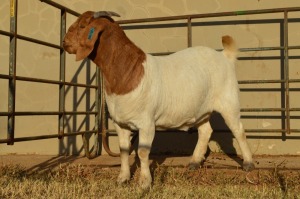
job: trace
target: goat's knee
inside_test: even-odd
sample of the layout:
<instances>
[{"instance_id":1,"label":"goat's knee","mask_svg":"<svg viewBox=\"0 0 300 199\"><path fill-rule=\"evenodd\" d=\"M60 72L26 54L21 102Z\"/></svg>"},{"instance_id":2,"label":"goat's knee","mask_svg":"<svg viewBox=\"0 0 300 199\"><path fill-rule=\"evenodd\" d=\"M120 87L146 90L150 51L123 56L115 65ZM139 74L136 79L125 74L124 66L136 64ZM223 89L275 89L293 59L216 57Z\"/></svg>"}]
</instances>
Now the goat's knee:
<instances>
[{"instance_id":1,"label":"goat's knee","mask_svg":"<svg viewBox=\"0 0 300 199\"><path fill-rule=\"evenodd\" d=\"M150 187L151 186L152 178L150 173L149 164L149 157L150 149L144 148L143 147L138 149L138 155L140 159L141 165L141 171L139 181L139 185L140 183L141 188L145 189Z\"/></svg>"},{"instance_id":2,"label":"goat's knee","mask_svg":"<svg viewBox=\"0 0 300 199\"><path fill-rule=\"evenodd\" d=\"M138 155L140 159L143 159L148 158L149 154L149 149L141 148L142 149L138 149Z\"/></svg>"},{"instance_id":3,"label":"goat's knee","mask_svg":"<svg viewBox=\"0 0 300 199\"><path fill-rule=\"evenodd\" d=\"M149 167L149 156L151 148L152 143L154 138L155 132L155 128L154 124L152 125L147 126L147 128L143 128L139 133L139 141L138 154L141 164L141 170L139 182L140 182L140 186L145 189L146 188L150 187L152 180Z\"/></svg>"}]
</instances>

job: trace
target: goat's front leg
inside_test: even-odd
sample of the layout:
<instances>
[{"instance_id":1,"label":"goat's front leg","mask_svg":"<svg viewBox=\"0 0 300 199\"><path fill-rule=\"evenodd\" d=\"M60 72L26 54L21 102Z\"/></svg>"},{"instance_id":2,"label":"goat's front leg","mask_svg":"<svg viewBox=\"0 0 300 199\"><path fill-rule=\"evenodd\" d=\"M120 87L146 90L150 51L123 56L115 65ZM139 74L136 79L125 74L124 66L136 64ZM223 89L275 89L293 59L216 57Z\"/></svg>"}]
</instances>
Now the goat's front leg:
<instances>
[{"instance_id":1,"label":"goat's front leg","mask_svg":"<svg viewBox=\"0 0 300 199\"><path fill-rule=\"evenodd\" d=\"M139 139L138 154L141 164L141 171L139 180L140 186L144 189L149 188L151 185L152 179L149 167L149 155L151 150L151 146L154 138L155 132L155 128L154 123L153 125L149 125L149 126L139 130Z\"/></svg>"},{"instance_id":2,"label":"goat's front leg","mask_svg":"<svg viewBox=\"0 0 300 199\"><path fill-rule=\"evenodd\" d=\"M130 180L130 170L129 159L130 143L130 139L131 131L128 130L120 127L120 126L115 123L114 124L115 128L117 132L119 140L120 153L121 163L121 168L120 173L117 180L119 184L121 184Z\"/></svg>"}]
</instances>

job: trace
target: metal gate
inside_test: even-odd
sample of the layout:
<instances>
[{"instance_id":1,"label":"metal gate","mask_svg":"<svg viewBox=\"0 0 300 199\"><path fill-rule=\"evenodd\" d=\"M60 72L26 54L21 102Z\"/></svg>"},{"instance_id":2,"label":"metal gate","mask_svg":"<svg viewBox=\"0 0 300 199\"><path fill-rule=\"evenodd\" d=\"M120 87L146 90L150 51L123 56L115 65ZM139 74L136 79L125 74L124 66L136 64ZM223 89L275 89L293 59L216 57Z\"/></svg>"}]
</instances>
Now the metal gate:
<instances>
[{"instance_id":1,"label":"metal gate","mask_svg":"<svg viewBox=\"0 0 300 199\"><path fill-rule=\"evenodd\" d=\"M10 32L0 30L0 34L9 37L10 44L9 51L9 75L0 74L0 79L4 79L8 81L8 110L5 112L0 112L0 117L7 117L7 139L1 139L0 143L6 143L11 146L16 142L54 138L60 139L64 137L82 135L87 158L94 158L97 154L100 140L102 140L103 146L107 153L113 156L119 155L111 151L108 145L108 140L110 136L115 136L116 134L113 129L108 129L108 114L106 114L105 101L102 88L102 79L98 66L95 73L96 85L80 84L65 81L65 66L66 59L62 44L58 45L25 36L18 34L17 29L18 0L11 0L10 9ZM300 59L300 55L289 56L289 50L300 50L300 46L292 46L288 44L288 25L291 23L300 23L300 18L289 18L289 12L300 12L300 7L285 8L243 11L201 14L166 17L138 19L132 20L123 20L117 22L126 30L162 28L187 27L187 47L192 47L192 28L195 27L226 25L251 24L269 23L280 24L280 30L279 32L281 40L280 46L252 48L241 48L240 52L259 51L276 51L280 52L280 56L266 57L240 57L239 60L251 60L268 59L270 58L280 60L281 64L281 79L255 80L247 80L239 81L239 84L279 84L281 96L281 108L241 108L242 118L248 119L259 118L267 118L271 116L261 115L257 113L269 112L279 112L280 116L275 117L282 120L280 129L245 129L246 133L251 133L248 137L256 138L261 137L259 133L278 133L278 137L283 140L288 139L300 139L299 135L300 129L294 128L291 124L291 120L299 120L300 116L296 115L291 115L291 111L296 113L300 111L300 107L290 107L290 92L300 92L299 88L290 88L290 84L296 83L300 83L300 79L290 79L289 72L289 61L292 59ZM18 40L23 40L56 49L60 52L60 72L58 81L18 76L16 74L16 49ZM57 111L37 112L25 112L15 111L16 91L16 85L18 81L26 81L38 83L57 85L59 94L59 107ZM32 115L53 115L58 117L58 128L55 134L26 137L15 137L15 118L19 116L28 116ZM65 111L65 96L66 86L81 87L95 90L95 111ZM78 132L64 133L65 115L95 115L95 125L93 129ZM62 41L66 31L66 19L67 15L79 16L80 14L68 8L49 0L39 0L60 10L61 14L60 23L61 28L60 37L60 41ZM235 16L237 17L246 15L267 14L270 13L282 13L282 18L269 20L226 20L218 21L213 19L228 16ZM89 142L86 136L88 134L95 134L95 140L93 150L89 151ZM204 22L192 22L196 19L205 19L212 19ZM171 53L154 53L154 55L166 55ZM134 142L137 134L133 134L132 142ZM214 131L228 131L224 129L218 129ZM247 92L247 89L241 89L241 92ZM258 115L246 115L251 112ZM102 139L98 138L98 135L102 135ZM179 20L184 21L174 23ZM257 136L252 133L258 133ZM163 24L160 22L167 22Z\"/></svg>"},{"instance_id":2,"label":"metal gate","mask_svg":"<svg viewBox=\"0 0 300 199\"><path fill-rule=\"evenodd\" d=\"M91 85L68 82L65 81L65 65L66 60L65 53L62 47L62 41L66 32L66 18L68 14L79 16L80 14L61 5L51 1L43 1L46 3L60 10L61 14L60 21L60 45L58 45L20 35L17 31L18 0L10 0L10 32L0 30L0 34L10 37L9 56L9 75L0 74L0 78L8 80L8 112L0 112L0 116L7 116L7 139L1 139L0 143L7 143L8 145L12 145L16 142L45 139L54 138L58 138L60 139L64 137L82 135L86 157L91 158L96 157L99 145L98 134L101 134L101 122L102 86L100 76L100 72L97 66L95 75L96 81L96 85ZM22 40L45 46L56 49L60 52L60 67L59 80L57 81L53 80L16 76L16 57L17 41ZM15 111L16 99L16 85L18 81L24 81L47 84L50 85L57 85L59 94L59 107L57 111L38 112L34 111L28 112L23 112ZM58 116L59 125L56 133L45 135L25 137L15 137L15 118L19 116L34 116L32 115L40 116L51 115ZM95 111L65 111L65 98L66 86L81 87L88 89L94 89L96 93L95 96ZM86 131L67 133L64 132L64 126L66 122L66 115L95 115L95 124L94 128ZM92 153L89 149L89 142L87 139L86 134L90 134L95 133L95 143Z\"/></svg>"}]
</instances>

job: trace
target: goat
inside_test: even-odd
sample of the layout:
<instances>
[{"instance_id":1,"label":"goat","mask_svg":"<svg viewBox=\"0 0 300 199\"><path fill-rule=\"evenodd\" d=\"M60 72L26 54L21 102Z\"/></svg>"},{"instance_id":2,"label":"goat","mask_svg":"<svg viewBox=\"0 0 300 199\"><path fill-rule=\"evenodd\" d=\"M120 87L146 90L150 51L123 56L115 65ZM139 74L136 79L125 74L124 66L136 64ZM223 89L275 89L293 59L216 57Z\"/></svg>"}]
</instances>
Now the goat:
<instances>
[{"instance_id":1,"label":"goat","mask_svg":"<svg viewBox=\"0 0 300 199\"><path fill-rule=\"evenodd\" d=\"M138 154L141 164L141 171L139 181L142 188L148 188L151 184L152 180L149 168L149 155L156 130L174 129L187 130L192 127L198 127L198 140L189 164L192 167L198 167L204 160L209 140L212 133L209 117L213 111L219 112L234 135L240 147L244 161L243 169L247 171L254 169L252 157L240 119L239 90L235 73L235 64L237 48L233 39L229 36L221 37L224 49L221 53L207 47L192 47L167 56L154 56L145 53L127 38L122 28L110 17L119 15L115 13L104 11L97 12L87 11L80 16L69 28L63 42L64 49L71 54L76 54L76 61L81 60L87 57L99 66L104 75L105 95L108 108L119 138L119 142L121 161L121 169L118 178L119 184L130 180L130 174L129 155L131 130L139 130Z\"/></svg>"}]
</instances>

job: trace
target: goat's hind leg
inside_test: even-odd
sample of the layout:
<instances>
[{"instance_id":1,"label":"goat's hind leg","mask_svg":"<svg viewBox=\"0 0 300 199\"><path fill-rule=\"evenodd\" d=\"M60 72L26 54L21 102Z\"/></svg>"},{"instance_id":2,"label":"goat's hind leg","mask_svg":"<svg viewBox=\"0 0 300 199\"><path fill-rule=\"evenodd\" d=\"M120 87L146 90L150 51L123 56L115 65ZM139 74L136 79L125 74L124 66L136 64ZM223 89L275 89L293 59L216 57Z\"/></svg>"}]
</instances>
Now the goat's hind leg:
<instances>
[{"instance_id":1,"label":"goat's hind leg","mask_svg":"<svg viewBox=\"0 0 300 199\"><path fill-rule=\"evenodd\" d=\"M207 150L208 144L209 141L213 130L212 129L210 124L208 120L205 123L201 124L198 128L198 141L193 153L192 157L189 164L189 169L195 169L199 168L205 159L205 155Z\"/></svg>"},{"instance_id":2,"label":"goat's hind leg","mask_svg":"<svg viewBox=\"0 0 300 199\"><path fill-rule=\"evenodd\" d=\"M227 106L226 111L225 109L220 112L225 121L225 122L232 132L238 143L240 147L243 158L243 170L248 171L252 171L255 167L253 163L252 156L249 146L246 139L246 135L245 135L243 126L240 120L240 114L238 109L236 108L232 108L231 106Z\"/></svg>"}]
</instances>

